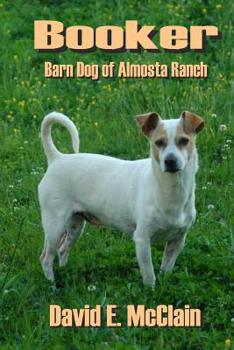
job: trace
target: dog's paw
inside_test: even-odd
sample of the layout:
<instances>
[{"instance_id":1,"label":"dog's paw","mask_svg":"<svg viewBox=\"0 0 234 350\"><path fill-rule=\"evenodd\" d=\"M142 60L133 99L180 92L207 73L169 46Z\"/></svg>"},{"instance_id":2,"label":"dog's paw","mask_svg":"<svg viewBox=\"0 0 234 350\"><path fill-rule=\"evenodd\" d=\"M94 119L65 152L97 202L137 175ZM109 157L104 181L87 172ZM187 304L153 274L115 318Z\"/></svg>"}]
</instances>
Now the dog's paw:
<instances>
[{"instance_id":1,"label":"dog's paw","mask_svg":"<svg viewBox=\"0 0 234 350\"><path fill-rule=\"evenodd\" d=\"M156 279L155 276L147 276L143 278L143 282L144 286L149 288L153 290L155 289L155 283Z\"/></svg>"},{"instance_id":2,"label":"dog's paw","mask_svg":"<svg viewBox=\"0 0 234 350\"><path fill-rule=\"evenodd\" d=\"M144 284L144 287L146 290L153 291L155 290L155 283L153 284Z\"/></svg>"}]
</instances>

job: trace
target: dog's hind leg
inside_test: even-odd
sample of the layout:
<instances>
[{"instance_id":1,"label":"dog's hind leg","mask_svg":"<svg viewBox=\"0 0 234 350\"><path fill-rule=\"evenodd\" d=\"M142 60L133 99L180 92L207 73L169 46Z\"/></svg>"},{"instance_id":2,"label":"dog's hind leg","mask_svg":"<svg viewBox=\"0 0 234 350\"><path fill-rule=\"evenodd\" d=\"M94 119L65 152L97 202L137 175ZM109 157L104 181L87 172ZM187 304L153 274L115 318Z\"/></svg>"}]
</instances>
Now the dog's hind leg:
<instances>
[{"instance_id":1,"label":"dog's hind leg","mask_svg":"<svg viewBox=\"0 0 234 350\"><path fill-rule=\"evenodd\" d=\"M178 237L171 241L167 242L164 250L163 257L160 269L160 272L170 272L173 270L176 260L178 256L182 250L183 249L186 237L186 233L184 234L182 234Z\"/></svg>"},{"instance_id":2,"label":"dog's hind leg","mask_svg":"<svg viewBox=\"0 0 234 350\"><path fill-rule=\"evenodd\" d=\"M72 215L66 227L66 233L62 240L61 240L58 251L59 263L60 267L66 265L68 259L69 253L72 247L75 243L76 241L81 235L83 231L85 225L85 221L83 217L77 213Z\"/></svg>"},{"instance_id":3,"label":"dog's hind leg","mask_svg":"<svg viewBox=\"0 0 234 350\"><path fill-rule=\"evenodd\" d=\"M64 223L61 219L58 218L50 220L49 221L47 217L47 220L42 220L45 222L43 223L45 234L45 238L44 247L42 253L40 257L41 265L46 278L52 282L54 282L54 277L53 266L54 258L60 242L65 230Z\"/></svg>"}]
</instances>

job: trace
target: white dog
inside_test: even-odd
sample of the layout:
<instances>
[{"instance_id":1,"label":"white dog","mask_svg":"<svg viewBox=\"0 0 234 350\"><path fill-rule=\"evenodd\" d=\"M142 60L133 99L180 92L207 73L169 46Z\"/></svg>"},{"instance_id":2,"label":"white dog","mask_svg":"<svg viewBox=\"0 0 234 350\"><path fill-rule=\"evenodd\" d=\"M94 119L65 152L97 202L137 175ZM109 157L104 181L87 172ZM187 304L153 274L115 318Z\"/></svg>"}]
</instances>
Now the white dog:
<instances>
[{"instance_id":1,"label":"white dog","mask_svg":"<svg viewBox=\"0 0 234 350\"><path fill-rule=\"evenodd\" d=\"M48 169L39 186L39 198L41 207L42 221L45 233L44 248L40 258L46 278L54 282L53 264L54 256L58 253L60 266L65 265L71 248L82 233L86 221L96 225L110 225L124 232L131 234L136 246L136 254L144 284L153 287L155 283L155 277L151 255L151 244L153 240L165 242L165 248L161 266L161 272L168 272L173 269L176 259L184 245L187 231L195 220L195 174L198 168L197 154L195 144L196 135L204 126L204 121L198 116L189 112L183 112L180 119L162 120L158 114L153 112L143 115L137 116L137 121L143 132L149 139L151 147L150 157L146 159L131 161L122 160L102 155L79 153L79 137L76 127L70 119L61 113L53 112L44 118L41 130L42 141L48 161ZM66 127L71 135L75 154L63 154L58 151L53 143L51 136L51 126L56 122Z\"/></svg>"}]
</instances>

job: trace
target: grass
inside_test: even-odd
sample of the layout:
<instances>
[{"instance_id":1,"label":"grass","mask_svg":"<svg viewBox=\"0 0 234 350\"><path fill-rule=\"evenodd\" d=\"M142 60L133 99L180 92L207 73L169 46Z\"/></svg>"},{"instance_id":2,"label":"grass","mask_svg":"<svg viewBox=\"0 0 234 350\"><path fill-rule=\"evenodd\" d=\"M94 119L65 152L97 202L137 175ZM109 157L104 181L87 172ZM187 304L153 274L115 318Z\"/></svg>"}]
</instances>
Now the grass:
<instances>
[{"instance_id":1,"label":"grass","mask_svg":"<svg viewBox=\"0 0 234 350\"><path fill-rule=\"evenodd\" d=\"M231 205L231 194L233 190L231 171L232 124L230 87L231 37L231 2L173 1L130 1L126 3L119 1L80 1L78 6L75 2L61 1L37 1L25 2L17 0L13 3L2 1L0 22L2 30L0 63L2 76L0 92L1 100L0 140L1 173L0 192L0 289L0 349L139 349L143 350L154 349L219 349L230 348L229 339L232 333L233 301L233 219ZM148 156L148 145L137 129L133 116L142 112L156 110L165 118L177 116L184 110L191 110L206 118L206 128L199 137L200 170L197 179L196 203L198 212L196 223L190 231L185 248L178 259L174 272L170 277L159 278L154 292L143 288L135 256L133 242L123 235L106 229L96 229L88 225L82 238L72 251L67 267L60 269L56 266L56 274L60 284L59 292L55 295L43 276L38 259L42 248L43 238L37 194L37 186L46 168L46 162L39 138L39 130L43 116L51 110L62 111L72 118L79 130L81 139L81 151L105 154L127 159L136 159ZM209 40L204 53L189 52L180 54L162 52L158 54L144 52L140 54L132 53L111 54L100 51L81 55L68 51L58 54L39 53L33 49L33 23L34 19L54 19L63 21L66 25L85 24L93 26L112 24L123 26L126 19L137 19L142 24L154 24L158 29L164 25L175 24L188 26L194 24L210 24L218 26L223 35L221 40ZM48 327L49 304L58 304L63 307L78 308L84 305L115 304L119 306L118 319L125 321L127 304L143 304L150 308L160 304L172 304L177 307L187 304L203 309L203 325L201 329L140 328L52 329ZM46 59L58 63L74 63L78 61L101 64L111 61L129 61L133 63L153 63L157 60L168 65L172 60L184 63L197 63L201 61L209 64L209 79L102 79L98 81L71 79L43 79L43 63ZM64 151L71 151L69 135L62 129L58 127L54 134L58 148ZM154 271L158 271L162 252L153 247ZM89 291L89 286L96 286L95 291Z\"/></svg>"}]
</instances>

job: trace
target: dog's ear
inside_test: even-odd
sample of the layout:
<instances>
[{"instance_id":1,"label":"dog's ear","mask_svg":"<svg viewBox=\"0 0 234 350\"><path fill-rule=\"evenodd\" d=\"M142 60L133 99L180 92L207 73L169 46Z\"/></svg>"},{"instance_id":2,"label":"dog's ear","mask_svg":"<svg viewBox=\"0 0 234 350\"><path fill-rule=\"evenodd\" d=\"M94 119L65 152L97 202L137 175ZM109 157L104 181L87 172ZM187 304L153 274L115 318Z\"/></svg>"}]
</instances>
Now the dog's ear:
<instances>
[{"instance_id":1,"label":"dog's ear","mask_svg":"<svg viewBox=\"0 0 234 350\"><path fill-rule=\"evenodd\" d=\"M150 112L142 115L137 115L136 118L137 122L140 126L142 130L143 133L148 137L149 137L152 131L156 128L158 124L160 119L161 119L158 113L154 112Z\"/></svg>"},{"instance_id":2,"label":"dog's ear","mask_svg":"<svg viewBox=\"0 0 234 350\"><path fill-rule=\"evenodd\" d=\"M183 123L184 129L186 133L197 133L201 131L204 127L204 120L199 116L193 113L186 111L185 111L181 114L181 118Z\"/></svg>"}]
</instances>

